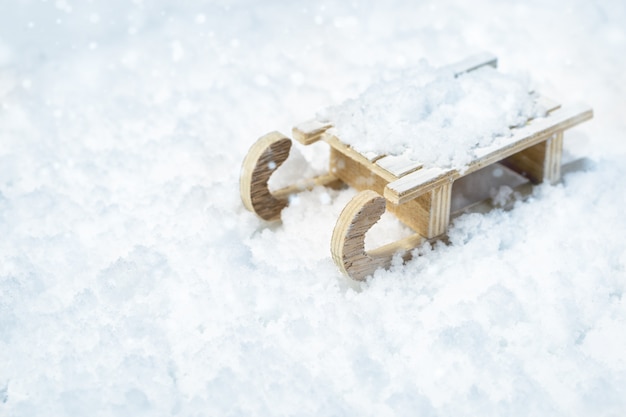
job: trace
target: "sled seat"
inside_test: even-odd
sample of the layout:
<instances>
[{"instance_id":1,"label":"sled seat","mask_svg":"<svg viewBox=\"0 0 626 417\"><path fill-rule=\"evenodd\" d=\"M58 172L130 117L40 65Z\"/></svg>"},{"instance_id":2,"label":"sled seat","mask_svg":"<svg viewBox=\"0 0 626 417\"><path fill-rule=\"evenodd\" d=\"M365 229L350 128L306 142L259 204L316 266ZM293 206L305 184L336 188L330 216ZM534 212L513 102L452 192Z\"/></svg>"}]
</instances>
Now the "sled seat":
<instances>
[{"instance_id":1,"label":"sled seat","mask_svg":"<svg viewBox=\"0 0 626 417\"><path fill-rule=\"evenodd\" d=\"M559 181L561 173L561 160L564 131L594 117L592 109L583 105L563 107L546 99L549 103L547 116L530 120L523 127L511 129L510 136L497 138L493 145L474 150L472 161L462 168L425 167L422 163L397 156L378 156L364 155L344 144L329 129L320 137L331 145L331 173L344 182L360 191L342 212L335 227L331 241L331 253L340 270L354 279L361 280L372 274L376 269L389 267L394 254L401 253L404 260L413 256L410 250L424 242L439 239L447 232L451 217L452 190L454 182L492 164L499 163L534 183ZM385 211L390 211L401 221L415 231L414 235L373 250L365 251L365 235Z\"/></svg>"},{"instance_id":2,"label":"sled seat","mask_svg":"<svg viewBox=\"0 0 626 417\"><path fill-rule=\"evenodd\" d=\"M293 127L292 132L293 138L304 145L309 145L319 140L326 131L332 127L332 124L312 119L299 124ZM462 74L473 71L482 67L490 66L496 69L497 65L497 57L489 52L484 52L472 56L454 64L449 65L443 68L452 72L457 77ZM376 159L376 155L370 154L368 159Z\"/></svg>"},{"instance_id":3,"label":"sled seat","mask_svg":"<svg viewBox=\"0 0 626 417\"><path fill-rule=\"evenodd\" d=\"M391 172L397 175L401 177L385 186L384 195L393 204L401 204L444 184L470 174L490 164L504 160L505 165L513 166L532 181L536 183L546 181L553 183L559 180L560 176L562 141L563 131L591 118L593 114L591 108L579 105L562 108L552 111L544 118L532 120L525 126L511 130L511 136L498 141L497 145L477 149L474 154L474 159L464 170L433 168L421 169L421 164L415 162L413 167L407 162L400 169ZM542 161L532 157L532 155L518 155L518 153L537 145L541 148L533 149L534 153L546 153ZM387 157L376 162L380 166L385 166Z\"/></svg>"},{"instance_id":4,"label":"sled seat","mask_svg":"<svg viewBox=\"0 0 626 417\"><path fill-rule=\"evenodd\" d=\"M560 179L561 159L564 131L592 118L593 110L585 105L574 105L563 107L555 101L540 96L538 99L547 112L546 116L530 120L524 126L510 130L510 136L498 138L493 145L475 149L470 163L462 168L426 167L422 163L403 156L364 154L345 144L335 135L332 126L319 127L323 133L313 133L331 146L331 173L344 182L360 191L371 189L387 200L387 209L392 212L404 223L425 238L433 238L446 232L449 224L452 186L455 181L487 166L498 162L536 184L542 182L557 183Z\"/></svg>"},{"instance_id":5,"label":"sled seat","mask_svg":"<svg viewBox=\"0 0 626 417\"><path fill-rule=\"evenodd\" d=\"M563 131L594 117L591 108L581 105L563 107L556 101L529 91L529 95L534 95L538 106L546 111L546 116L529 121L522 127L510 129L509 136L496 139L494 145L475 149L470 163L461 168L453 168L426 166L420 161L412 160L405 156L381 155L372 152L362 153L342 142L331 124L314 119L295 126L292 132L295 139L306 145L322 140L331 146L330 173L359 191L372 190L384 197L387 202L387 209L394 213L401 221L426 238L432 238L444 233L449 225L452 184L456 180L497 162L522 175L535 184L543 182L556 183L560 178ZM497 67L497 58L489 53L483 53L446 67L457 76L486 66Z\"/></svg>"}]
</instances>

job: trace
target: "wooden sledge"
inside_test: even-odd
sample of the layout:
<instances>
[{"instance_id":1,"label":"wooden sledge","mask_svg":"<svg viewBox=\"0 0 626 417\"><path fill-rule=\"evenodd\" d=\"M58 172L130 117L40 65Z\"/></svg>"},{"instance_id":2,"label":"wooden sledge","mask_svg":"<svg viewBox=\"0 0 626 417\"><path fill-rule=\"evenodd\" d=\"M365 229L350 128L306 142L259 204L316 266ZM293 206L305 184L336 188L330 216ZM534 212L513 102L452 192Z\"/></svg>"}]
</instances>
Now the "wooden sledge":
<instances>
[{"instance_id":1,"label":"wooden sledge","mask_svg":"<svg viewBox=\"0 0 626 417\"><path fill-rule=\"evenodd\" d=\"M304 146L321 140L330 145L330 168L328 174L308 180L304 185L289 187L273 192L268 189L268 179L288 157L292 143L291 139L278 132L272 132L260 138L251 148L243 163L240 185L241 196L245 207L267 221L279 219L281 211L287 204L290 195L318 185L330 185L340 181L360 191L343 210L334 229L331 244L332 257L341 271L356 280L363 280L377 269L389 266L394 255L401 251L408 259L411 250L428 240L435 240L445 235L452 216L463 211L451 205L453 184L461 182L469 175L497 163L529 180L531 184L546 182L553 184L561 179L563 135L564 131L592 118L593 109L582 105L563 106L544 97L538 96L548 113L545 117L530 120L522 127L511 129L511 136L497 142L497 146L479 148L474 151L473 160L462 170L433 167L425 168L420 162L390 155L362 154L344 143L335 135L331 125L312 120L293 127L293 137ZM387 209L416 233L412 236L370 251L365 251L365 234L380 218ZM487 65L497 67L497 59L493 55L484 54L464 60L452 67L456 76Z\"/></svg>"}]
</instances>

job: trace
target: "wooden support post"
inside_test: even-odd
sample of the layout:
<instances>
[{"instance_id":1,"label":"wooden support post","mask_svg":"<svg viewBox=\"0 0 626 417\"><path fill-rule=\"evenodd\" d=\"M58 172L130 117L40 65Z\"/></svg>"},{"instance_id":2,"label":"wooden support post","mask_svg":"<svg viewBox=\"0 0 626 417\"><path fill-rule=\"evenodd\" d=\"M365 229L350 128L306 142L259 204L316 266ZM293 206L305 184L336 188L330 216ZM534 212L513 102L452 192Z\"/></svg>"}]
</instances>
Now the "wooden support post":
<instances>
[{"instance_id":1,"label":"wooden support post","mask_svg":"<svg viewBox=\"0 0 626 417\"><path fill-rule=\"evenodd\" d=\"M406 225L425 238L432 238L445 232L449 223L452 182L447 180L445 183L402 204L395 204L388 202L387 209ZM368 162L360 162L347 156L334 148L331 148L330 173L359 191L372 190L382 195L386 186L394 177L387 173L386 177L381 176L387 171L379 169L375 172L367 166Z\"/></svg>"},{"instance_id":2,"label":"wooden support post","mask_svg":"<svg viewBox=\"0 0 626 417\"><path fill-rule=\"evenodd\" d=\"M532 182L536 184L543 182L554 184L560 180L563 142L563 132L559 131L546 140L519 152L503 160L502 164L526 177Z\"/></svg>"},{"instance_id":3,"label":"wooden support post","mask_svg":"<svg viewBox=\"0 0 626 417\"><path fill-rule=\"evenodd\" d=\"M449 182L431 191L431 203L427 238L432 238L440 235L446 232L449 225L450 217L452 182Z\"/></svg>"},{"instance_id":4,"label":"wooden support post","mask_svg":"<svg viewBox=\"0 0 626 417\"><path fill-rule=\"evenodd\" d=\"M546 152L544 162L544 175L543 180L551 184L555 184L560 181L561 175L562 154L563 142L563 132L561 131L546 141Z\"/></svg>"},{"instance_id":5,"label":"wooden support post","mask_svg":"<svg viewBox=\"0 0 626 417\"><path fill-rule=\"evenodd\" d=\"M448 182L421 195L407 202L398 205L388 202L387 209L405 224L424 237L429 239L445 233L449 224L450 216L451 198L452 182Z\"/></svg>"}]
</instances>

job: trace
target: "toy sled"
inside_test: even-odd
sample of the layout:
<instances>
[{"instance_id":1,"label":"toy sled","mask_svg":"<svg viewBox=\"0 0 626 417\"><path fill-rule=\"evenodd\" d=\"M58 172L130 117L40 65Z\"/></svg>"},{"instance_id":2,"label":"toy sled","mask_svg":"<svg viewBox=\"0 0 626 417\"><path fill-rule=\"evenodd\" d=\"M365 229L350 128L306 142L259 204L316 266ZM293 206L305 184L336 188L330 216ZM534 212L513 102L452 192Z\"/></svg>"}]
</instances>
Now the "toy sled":
<instances>
[{"instance_id":1,"label":"toy sled","mask_svg":"<svg viewBox=\"0 0 626 417\"><path fill-rule=\"evenodd\" d=\"M288 157L292 144L291 139L278 132L272 132L260 138L251 148L243 163L240 184L241 198L246 208L268 221L280 219L281 210L288 205L290 195L320 185L327 186L342 182L360 191L349 203L340 215L333 232L331 244L332 257L341 271L356 280L363 280L377 269L388 267L394 255L400 252L406 258L410 258L410 251L426 241L434 240L444 237L452 216L465 212L463 207L455 207L452 203L453 186L467 181L468 176L496 165L500 168L522 176L531 184L559 182L561 176L563 135L564 131L592 118L593 110L583 105L563 106L542 96L536 96L547 111L546 116L530 120L523 126L510 129L510 136L502 138L495 145L477 148L473 153L471 162L461 170L452 168L426 167L420 162L400 156L359 152L338 138L332 125L314 120L293 127L293 137L304 146L322 140L330 146L330 166L328 174L310 179L304 186L291 186L272 192L268 188L268 179ZM416 233L411 236L373 250L365 251L365 235L380 218L386 209ZM486 66L497 67L497 59L488 53L461 61L453 66L456 76Z\"/></svg>"}]
</instances>

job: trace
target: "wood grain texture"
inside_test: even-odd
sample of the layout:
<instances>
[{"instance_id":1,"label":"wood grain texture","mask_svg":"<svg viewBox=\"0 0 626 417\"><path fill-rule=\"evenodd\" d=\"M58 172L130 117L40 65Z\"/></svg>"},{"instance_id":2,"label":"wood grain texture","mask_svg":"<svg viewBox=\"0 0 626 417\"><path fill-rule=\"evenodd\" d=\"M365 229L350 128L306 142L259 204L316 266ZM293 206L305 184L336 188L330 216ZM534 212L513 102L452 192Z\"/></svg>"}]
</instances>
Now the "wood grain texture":
<instances>
[{"instance_id":1,"label":"wood grain texture","mask_svg":"<svg viewBox=\"0 0 626 417\"><path fill-rule=\"evenodd\" d=\"M383 157L375 162L378 166L384 169L396 177L400 178L410 173L418 170L422 168L423 164L412 160L405 156L400 155L398 156L392 155L388 155Z\"/></svg>"},{"instance_id":2,"label":"wood grain texture","mask_svg":"<svg viewBox=\"0 0 626 417\"><path fill-rule=\"evenodd\" d=\"M345 183L359 191L368 190L373 190L381 195L389 179L381 176L377 173L369 169L370 162L363 160L356 160L332 147L330 153L330 173L338 178Z\"/></svg>"},{"instance_id":3,"label":"wood grain texture","mask_svg":"<svg viewBox=\"0 0 626 417\"><path fill-rule=\"evenodd\" d=\"M547 141L543 141L519 152L501 161L502 165L507 167L529 179L532 183L537 184L542 182L544 177L544 165L547 147Z\"/></svg>"},{"instance_id":4,"label":"wood grain texture","mask_svg":"<svg viewBox=\"0 0 626 417\"><path fill-rule=\"evenodd\" d=\"M341 213L334 229L331 241L331 251L333 259L343 273L356 280L363 280L374 273L377 269L389 267L394 255L399 252L405 253L423 243L424 239L417 234L369 252L365 250L365 235L380 218L385 211L386 200L375 191L367 190L359 193L351 200Z\"/></svg>"},{"instance_id":5,"label":"wood grain texture","mask_svg":"<svg viewBox=\"0 0 626 417\"><path fill-rule=\"evenodd\" d=\"M452 71L456 77L457 77L465 73L473 71L486 66L497 67L497 57L489 52L485 52L478 54L474 55L467 58L454 64L449 65L443 68L448 69Z\"/></svg>"},{"instance_id":6,"label":"wood grain texture","mask_svg":"<svg viewBox=\"0 0 626 417\"><path fill-rule=\"evenodd\" d=\"M324 174L311 178L301 180L289 186L272 191L273 196L278 199L288 199L289 196L305 191L310 190L317 186L324 186L337 189L341 187L342 183L335 175L329 174Z\"/></svg>"},{"instance_id":7,"label":"wood grain texture","mask_svg":"<svg viewBox=\"0 0 626 417\"><path fill-rule=\"evenodd\" d=\"M395 204L402 204L432 190L451 182L459 176L458 171L451 169L443 169L436 167L431 168L422 169L409 174L389 184L384 191L384 196L389 200Z\"/></svg>"},{"instance_id":8,"label":"wood grain texture","mask_svg":"<svg viewBox=\"0 0 626 417\"><path fill-rule=\"evenodd\" d=\"M546 141L546 152L544 162L544 170L543 181L551 184L555 184L559 182L561 178L562 155L563 145L563 131L556 133L552 138Z\"/></svg>"},{"instance_id":9,"label":"wood grain texture","mask_svg":"<svg viewBox=\"0 0 626 417\"><path fill-rule=\"evenodd\" d=\"M267 221L279 219L282 210L289 201L285 198L277 198L269 191L268 182L270 177L284 162L288 158L292 143L290 139L281 133L275 131L261 137L253 145L243 161L240 179L240 192L242 201L245 207Z\"/></svg>"},{"instance_id":10,"label":"wood grain texture","mask_svg":"<svg viewBox=\"0 0 626 417\"><path fill-rule=\"evenodd\" d=\"M536 184L543 182L554 184L560 180L561 175L561 171L563 140L563 132L558 132L552 137L540 143L519 152L503 160L502 164L526 177L532 182Z\"/></svg>"},{"instance_id":11,"label":"wood grain texture","mask_svg":"<svg viewBox=\"0 0 626 417\"><path fill-rule=\"evenodd\" d=\"M545 110L547 114L548 113L549 113L560 108L561 104L557 102L557 101L553 99L543 95L539 95L536 99L536 104L539 108Z\"/></svg>"},{"instance_id":12,"label":"wood grain texture","mask_svg":"<svg viewBox=\"0 0 626 417\"><path fill-rule=\"evenodd\" d=\"M543 181L546 164L550 172L548 180L551 182L558 181L561 148L562 148L562 132L594 117L592 109L586 106L577 105L557 108L546 117L532 120L526 126L512 130L512 135L499 141L494 145L476 150L474 160L461 172L451 169L447 170L436 167L415 171L389 184L385 189L383 195L390 201L396 204L401 204L441 185L447 181L453 181L463 176L470 174L491 164L513 157L505 164L520 173L525 172L537 182ZM552 142L552 137L559 138Z\"/></svg>"},{"instance_id":13,"label":"wood grain texture","mask_svg":"<svg viewBox=\"0 0 626 417\"><path fill-rule=\"evenodd\" d=\"M433 200L431 193L426 193L418 197L405 203L397 205L388 201L387 210L395 215L400 221L413 230L423 236L428 237L431 221L431 205Z\"/></svg>"},{"instance_id":14,"label":"wood grain texture","mask_svg":"<svg viewBox=\"0 0 626 417\"><path fill-rule=\"evenodd\" d=\"M376 164L389 172L398 178L400 178L419 170L425 166L420 161L414 160L402 155L387 155L377 160ZM562 106L556 101L543 95L538 95L535 100L538 106L548 114L560 108ZM487 63L486 65L491 65Z\"/></svg>"},{"instance_id":15,"label":"wood grain texture","mask_svg":"<svg viewBox=\"0 0 626 417\"><path fill-rule=\"evenodd\" d=\"M451 196L452 188L452 182L447 182L441 186L432 190L431 193L432 194L429 219L428 232L425 236L428 238L433 238L443 234L446 232L449 225L450 217Z\"/></svg>"},{"instance_id":16,"label":"wood grain texture","mask_svg":"<svg viewBox=\"0 0 626 417\"><path fill-rule=\"evenodd\" d=\"M351 184L359 184L365 180L358 178L364 176L366 182L370 180L366 179L371 175L382 180L386 184L397 179L393 174L375 164L376 159L363 155L344 143L335 136L326 134L322 136L322 139L331 146L331 155L330 172L336 175L350 185L360 190L363 189L358 185ZM339 164L337 159L333 160L333 156L338 156L342 155L346 161L354 161L358 165L352 165L347 169L345 165ZM357 169L354 173L350 172L351 167ZM383 190L380 190L381 195Z\"/></svg>"},{"instance_id":17,"label":"wood grain texture","mask_svg":"<svg viewBox=\"0 0 626 417\"><path fill-rule=\"evenodd\" d=\"M381 169L365 158L351 152L340 151L333 147L331 151L330 164L330 173L343 182L360 191L371 190L382 195L390 181L396 178L388 172ZM446 201L435 198L433 192L429 191L397 205L390 201L386 208L402 222L420 235L430 238L440 233L435 225L441 215L437 205ZM436 205L434 210L432 204ZM382 172L385 176L380 175ZM444 185L449 184L447 181Z\"/></svg>"},{"instance_id":18,"label":"wood grain texture","mask_svg":"<svg viewBox=\"0 0 626 417\"><path fill-rule=\"evenodd\" d=\"M492 146L478 149L475 152L475 157L464 172L465 175L508 157L548 139L558 133L573 127L585 121L590 120L593 116L593 110L587 106L583 105L573 105L569 106L564 106L550 113L547 117L535 119L531 121L525 126L512 130L512 135L500 141Z\"/></svg>"},{"instance_id":19,"label":"wood grain texture","mask_svg":"<svg viewBox=\"0 0 626 417\"><path fill-rule=\"evenodd\" d=\"M327 130L333 126L329 123L325 122L321 122L315 119L312 119L294 126L292 130L292 134L295 140L299 142L304 145L308 145L313 143L319 140L322 134Z\"/></svg>"}]
</instances>

